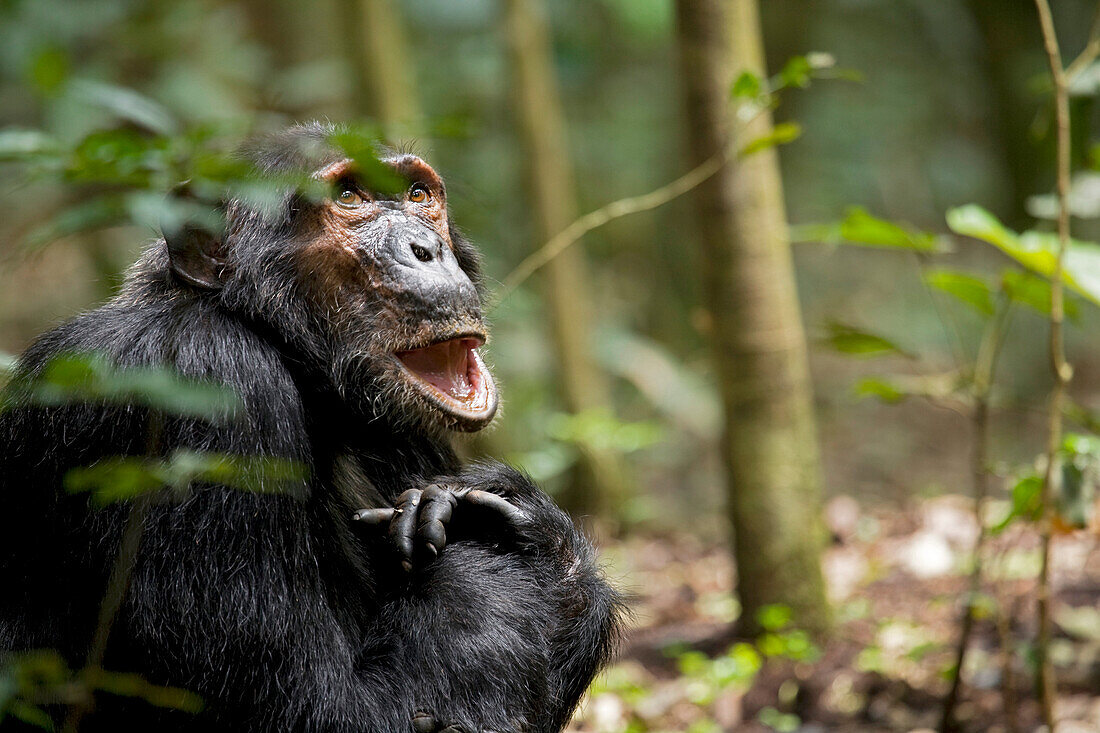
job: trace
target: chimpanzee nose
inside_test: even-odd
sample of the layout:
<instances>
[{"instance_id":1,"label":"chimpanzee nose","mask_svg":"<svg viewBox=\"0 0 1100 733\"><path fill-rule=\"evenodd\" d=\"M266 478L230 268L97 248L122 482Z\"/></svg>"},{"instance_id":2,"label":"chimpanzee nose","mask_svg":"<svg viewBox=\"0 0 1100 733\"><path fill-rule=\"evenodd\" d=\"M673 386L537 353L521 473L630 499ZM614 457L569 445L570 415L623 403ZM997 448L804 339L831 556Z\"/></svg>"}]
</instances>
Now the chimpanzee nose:
<instances>
[{"instance_id":1,"label":"chimpanzee nose","mask_svg":"<svg viewBox=\"0 0 1100 733\"><path fill-rule=\"evenodd\" d=\"M417 260L421 262L430 262L433 258L433 253L426 247L416 242L410 242L409 246Z\"/></svg>"},{"instance_id":2,"label":"chimpanzee nose","mask_svg":"<svg viewBox=\"0 0 1100 733\"><path fill-rule=\"evenodd\" d=\"M392 278L396 290L408 298L433 311L442 309L454 315L479 308L476 289L458 262L456 255L438 232L424 222L411 217L392 217L383 240L381 253L384 266Z\"/></svg>"},{"instance_id":3,"label":"chimpanzee nose","mask_svg":"<svg viewBox=\"0 0 1100 733\"><path fill-rule=\"evenodd\" d=\"M453 254L440 235L425 224L402 222L392 226L386 237L385 248L388 255L400 265L422 272L446 273L457 274L458 266Z\"/></svg>"}]
</instances>

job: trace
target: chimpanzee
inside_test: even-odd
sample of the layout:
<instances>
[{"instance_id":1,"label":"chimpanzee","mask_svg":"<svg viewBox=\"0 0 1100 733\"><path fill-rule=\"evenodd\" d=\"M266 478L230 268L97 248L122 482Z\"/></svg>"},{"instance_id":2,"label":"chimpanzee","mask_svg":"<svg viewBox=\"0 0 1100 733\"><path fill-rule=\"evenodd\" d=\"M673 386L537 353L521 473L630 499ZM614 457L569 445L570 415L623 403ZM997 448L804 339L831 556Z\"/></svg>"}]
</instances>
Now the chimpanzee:
<instances>
[{"instance_id":1,"label":"chimpanzee","mask_svg":"<svg viewBox=\"0 0 1100 733\"><path fill-rule=\"evenodd\" d=\"M461 466L449 436L487 426L497 409L497 391L479 350L487 336L480 309L478 255L450 222L444 183L430 165L412 154L379 155L408 185L396 196L368 190L361 165L330 146L332 127L314 122L267 138L243 153L263 172L309 169L333 191L324 201L288 189L274 215L237 199L226 204L224 235L198 225L173 229L143 252L116 298L40 337L21 358L17 373L31 379L56 355L94 351L120 367L168 365L184 376L220 382L236 391L244 408L226 420L163 414L150 442L151 413L140 405L94 402L50 406L16 399L0 419L0 650L56 649L76 668L85 660L132 501L92 507L87 496L63 489L66 472L115 456L164 455L177 448L298 461L309 473L293 491L265 494L196 481L182 498L147 502L132 576L110 631L103 668L196 692L205 704L196 715L101 691L80 729L171 731L560 731L597 670L608 658L619 630L620 600L596 567L593 548L565 514L522 473L498 462Z\"/></svg>"}]
</instances>

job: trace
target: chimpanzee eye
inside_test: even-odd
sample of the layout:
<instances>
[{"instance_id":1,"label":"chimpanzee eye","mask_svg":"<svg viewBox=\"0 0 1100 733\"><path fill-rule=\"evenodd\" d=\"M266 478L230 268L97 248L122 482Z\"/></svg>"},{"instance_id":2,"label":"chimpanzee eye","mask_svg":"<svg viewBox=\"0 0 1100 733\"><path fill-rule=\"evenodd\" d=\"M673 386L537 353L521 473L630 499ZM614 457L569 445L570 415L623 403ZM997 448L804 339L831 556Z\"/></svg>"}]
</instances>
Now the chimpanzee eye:
<instances>
[{"instance_id":1,"label":"chimpanzee eye","mask_svg":"<svg viewBox=\"0 0 1100 733\"><path fill-rule=\"evenodd\" d=\"M349 186L342 186L337 188L340 192L336 199L338 203L344 206L352 207L357 206L363 203L363 199L359 192L354 188Z\"/></svg>"},{"instance_id":2,"label":"chimpanzee eye","mask_svg":"<svg viewBox=\"0 0 1100 733\"><path fill-rule=\"evenodd\" d=\"M408 194L409 201L416 203L424 203L430 200L431 195L427 187L421 183L415 183L410 187Z\"/></svg>"}]
</instances>

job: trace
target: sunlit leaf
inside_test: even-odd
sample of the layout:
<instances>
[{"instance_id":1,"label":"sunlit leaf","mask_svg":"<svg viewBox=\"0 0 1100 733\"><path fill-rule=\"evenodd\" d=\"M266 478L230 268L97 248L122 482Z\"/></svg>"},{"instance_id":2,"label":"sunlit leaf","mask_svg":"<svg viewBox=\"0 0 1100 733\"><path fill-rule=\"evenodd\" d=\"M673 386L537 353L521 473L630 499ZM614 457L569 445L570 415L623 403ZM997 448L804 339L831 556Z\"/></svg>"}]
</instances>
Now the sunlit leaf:
<instances>
[{"instance_id":1,"label":"sunlit leaf","mask_svg":"<svg viewBox=\"0 0 1100 733\"><path fill-rule=\"evenodd\" d=\"M270 456L241 456L177 449L166 459L121 456L102 459L89 466L74 468L67 473L64 480L65 489L72 493L91 493L94 503L99 506L130 500L149 492L169 488L181 491L194 483L221 485L244 491L262 493L296 493L308 476L305 466L298 462Z\"/></svg>"},{"instance_id":2,"label":"sunlit leaf","mask_svg":"<svg viewBox=\"0 0 1100 733\"><path fill-rule=\"evenodd\" d=\"M855 384L854 391L858 397L873 397L890 404L899 402L909 397L920 397L935 401L944 400L966 403L970 398L966 390L967 378L956 370L947 372L916 375L895 375L889 378L877 377L864 378Z\"/></svg>"},{"instance_id":3,"label":"sunlit leaf","mask_svg":"<svg viewBox=\"0 0 1100 733\"><path fill-rule=\"evenodd\" d=\"M801 134L801 126L792 122L783 122L775 125L770 133L755 139L746 144L739 152L741 157L749 156L775 146L788 143L798 138Z\"/></svg>"},{"instance_id":4,"label":"sunlit leaf","mask_svg":"<svg viewBox=\"0 0 1100 733\"><path fill-rule=\"evenodd\" d=\"M1049 278L1055 269L1059 243L1057 236L1051 233L1031 231L1019 235L1007 228L993 215L977 205L968 205L947 211L947 220L949 227L958 234L975 238L993 245L1028 269ZM1100 244L1072 240L1064 261L1064 284L1095 303L1100 304Z\"/></svg>"},{"instance_id":5,"label":"sunlit leaf","mask_svg":"<svg viewBox=\"0 0 1100 733\"><path fill-rule=\"evenodd\" d=\"M869 377L860 380L854 388L855 394L860 397L873 397L887 403L897 403L906 399L910 394L897 383L879 377Z\"/></svg>"},{"instance_id":6,"label":"sunlit leaf","mask_svg":"<svg viewBox=\"0 0 1100 733\"><path fill-rule=\"evenodd\" d=\"M44 132L37 130L14 128L6 128L0 131L0 162L9 161L26 160L45 153L54 153L58 150L56 141Z\"/></svg>"},{"instance_id":7,"label":"sunlit leaf","mask_svg":"<svg viewBox=\"0 0 1100 733\"><path fill-rule=\"evenodd\" d=\"M754 100L760 97L763 92L763 81L758 75L746 70L738 75L731 87L731 96L734 98Z\"/></svg>"},{"instance_id":8,"label":"sunlit leaf","mask_svg":"<svg viewBox=\"0 0 1100 733\"><path fill-rule=\"evenodd\" d=\"M1051 302L1051 288L1049 280L1035 275L1028 271L1015 269L1006 269L1002 274L1001 289L1010 300L1033 309L1046 316L1050 316ZM1079 320L1080 313L1079 302L1073 294L1067 293L1063 301L1063 309L1067 318L1073 321Z\"/></svg>"},{"instance_id":9,"label":"sunlit leaf","mask_svg":"<svg viewBox=\"0 0 1100 733\"><path fill-rule=\"evenodd\" d=\"M756 616L756 621L760 627L768 631L777 631L786 627L791 621L793 617L793 610L788 606L780 604L767 604L758 609Z\"/></svg>"},{"instance_id":10,"label":"sunlit leaf","mask_svg":"<svg viewBox=\"0 0 1100 733\"><path fill-rule=\"evenodd\" d=\"M942 251L944 247L937 235L875 217L861 207L850 207L841 221L832 223L803 225L792 227L791 236L793 242L819 241L830 244L848 244L895 249L904 249L926 252Z\"/></svg>"},{"instance_id":11,"label":"sunlit leaf","mask_svg":"<svg viewBox=\"0 0 1100 733\"><path fill-rule=\"evenodd\" d=\"M794 56L788 60L782 69L779 73L780 82L782 87L805 88L809 86L812 78L814 69L807 57L803 56Z\"/></svg>"},{"instance_id":12,"label":"sunlit leaf","mask_svg":"<svg viewBox=\"0 0 1100 733\"><path fill-rule=\"evenodd\" d=\"M821 340L836 351L846 354L857 356L870 357L894 354L906 356L911 356L889 339L852 326L833 321L826 324L828 334Z\"/></svg>"},{"instance_id":13,"label":"sunlit leaf","mask_svg":"<svg viewBox=\"0 0 1100 733\"><path fill-rule=\"evenodd\" d=\"M594 408L575 413L556 413L550 419L547 426L547 433L557 440L576 444L593 450L629 453L653 446L664 439L666 433L660 423L653 421L621 421L608 410Z\"/></svg>"},{"instance_id":14,"label":"sunlit leaf","mask_svg":"<svg viewBox=\"0 0 1100 733\"><path fill-rule=\"evenodd\" d=\"M1055 622L1070 634L1078 638L1095 642L1100 642L1100 610L1092 606L1082 606L1076 607L1065 605L1059 605L1055 611Z\"/></svg>"},{"instance_id":15,"label":"sunlit leaf","mask_svg":"<svg viewBox=\"0 0 1100 733\"><path fill-rule=\"evenodd\" d=\"M1041 495L1043 480L1039 475L1027 475L1016 482L1012 489L1012 502L1010 511L1000 522L991 528L991 532L996 534L1002 531L1017 519L1021 519L1031 522L1037 521L1042 515Z\"/></svg>"},{"instance_id":16,"label":"sunlit leaf","mask_svg":"<svg viewBox=\"0 0 1100 733\"><path fill-rule=\"evenodd\" d=\"M971 307L982 314L988 316L994 314L994 304L991 290L988 284L982 279L967 273L949 270L937 270L928 273L925 278L928 285L944 292Z\"/></svg>"}]
</instances>

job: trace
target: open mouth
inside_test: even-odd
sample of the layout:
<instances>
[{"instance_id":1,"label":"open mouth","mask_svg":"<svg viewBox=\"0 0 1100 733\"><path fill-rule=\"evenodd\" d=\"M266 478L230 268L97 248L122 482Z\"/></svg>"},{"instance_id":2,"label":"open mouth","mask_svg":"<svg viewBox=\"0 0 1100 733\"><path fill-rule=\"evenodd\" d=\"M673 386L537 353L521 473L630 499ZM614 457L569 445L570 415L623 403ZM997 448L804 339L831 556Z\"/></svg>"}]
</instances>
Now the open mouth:
<instances>
[{"instance_id":1,"label":"open mouth","mask_svg":"<svg viewBox=\"0 0 1100 733\"><path fill-rule=\"evenodd\" d=\"M495 413L497 406L497 392L491 375L478 353L478 348L485 342L482 337L464 336L443 341L421 348L395 352L396 359L413 384L436 406L460 420L465 429L477 429L488 423Z\"/></svg>"}]
</instances>

